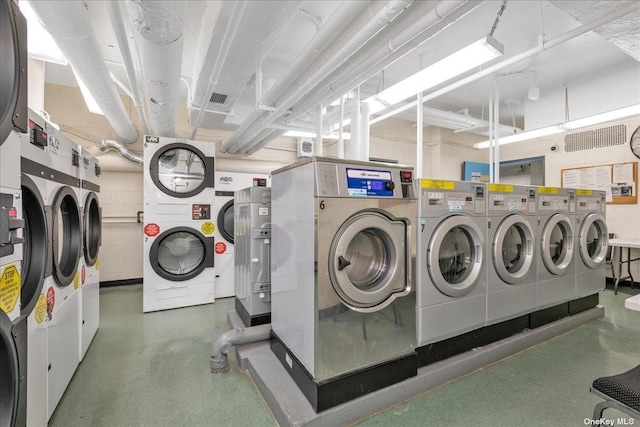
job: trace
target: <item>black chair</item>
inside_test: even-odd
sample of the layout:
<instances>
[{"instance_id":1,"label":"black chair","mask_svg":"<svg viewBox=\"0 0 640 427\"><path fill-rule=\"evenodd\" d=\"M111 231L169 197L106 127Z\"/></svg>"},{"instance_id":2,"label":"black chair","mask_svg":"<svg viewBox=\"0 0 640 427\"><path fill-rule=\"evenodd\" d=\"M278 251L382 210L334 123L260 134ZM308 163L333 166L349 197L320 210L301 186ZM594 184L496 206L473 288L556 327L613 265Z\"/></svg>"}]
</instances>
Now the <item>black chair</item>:
<instances>
[{"instance_id":1,"label":"black chair","mask_svg":"<svg viewBox=\"0 0 640 427\"><path fill-rule=\"evenodd\" d=\"M612 246L608 246L605 259L606 265L607 266L611 268L611 271L612 277L615 282L616 279L615 272L615 268L613 263L613 259L614 255ZM612 239L616 237L616 233L609 233L608 235L608 239Z\"/></svg>"},{"instance_id":2,"label":"black chair","mask_svg":"<svg viewBox=\"0 0 640 427\"><path fill-rule=\"evenodd\" d=\"M590 390L594 394L606 400L595 406L593 416L593 420L598 420L603 417L604 410L608 408L613 408L630 416L640 421L640 364L634 368L624 373L618 375L598 378L594 381Z\"/></svg>"}]
</instances>

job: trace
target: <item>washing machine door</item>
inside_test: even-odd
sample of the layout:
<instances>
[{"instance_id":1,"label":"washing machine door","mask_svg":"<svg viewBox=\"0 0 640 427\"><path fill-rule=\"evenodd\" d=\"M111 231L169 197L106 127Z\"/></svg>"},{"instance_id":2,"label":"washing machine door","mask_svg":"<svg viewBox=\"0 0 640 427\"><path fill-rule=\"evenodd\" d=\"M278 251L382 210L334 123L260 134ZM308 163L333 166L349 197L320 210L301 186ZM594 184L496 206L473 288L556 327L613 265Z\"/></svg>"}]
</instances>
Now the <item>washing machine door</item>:
<instances>
[{"instance_id":1,"label":"washing machine door","mask_svg":"<svg viewBox=\"0 0 640 427\"><path fill-rule=\"evenodd\" d=\"M217 219L217 223L218 229L220 233L224 240L231 244L234 244L234 200L232 199L225 203L219 211Z\"/></svg>"},{"instance_id":2,"label":"washing machine door","mask_svg":"<svg viewBox=\"0 0 640 427\"><path fill-rule=\"evenodd\" d=\"M194 228L188 227L174 227L160 234L152 244L149 255L149 259L152 267L159 276L170 281L184 281L196 277L206 268L214 266L213 238L205 236Z\"/></svg>"},{"instance_id":3,"label":"washing machine door","mask_svg":"<svg viewBox=\"0 0 640 427\"><path fill-rule=\"evenodd\" d=\"M433 283L440 292L451 297L461 297L472 291L479 281L482 271L484 238L479 226L475 224L471 218L463 215L453 215L442 221L436 228L431 237L428 249L427 260L427 268Z\"/></svg>"},{"instance_id":4,"label":"washing machine door","mask_svg":"<svg viewBox=\"0 0 640 427\"><path fill-rule=\"evenodd\" d=\"M396 298L407 295L411 289L409 270L410 255L409 250L409 225L406 219L397 218L385 212L372 209L361 211L351 216L341 225L333 238L329 253L329 274L331 283L336 293L345 305L353 310L366 313L380 310L392 303Z\"/></svg>"},{"instance_id":5,"label":"washing machine door","mask_svg":"<svg viewBox=\"0 0 640 427\"><path fill-rule=\"evenodd\" d=\"M573 228L569 218L566 214L556 213L545 223L541 236L541 251L543 263L549 272L556 275L561 275L565 273L569 267L573 256Z\"/></svg>"},{"instance_id":6,"label":"washing machine door","mask_svg":"<svg viewBox=\"0 0 640 427\"><path fill-rule=\"evenodd\" d=\"M492 255L494 266L499 277L505 282L509 284L515 284L520 283L525 280L532 266L534 254L534 240L532 228L526 218L519 214L512 214L503 219L497 227L492 245Z\"/></svg>"},{"instance_id":7,"label":"washing machine door","mask_svg":"<svg viewBox=\"0 0 640 427\"><path fill-rule=\"evenodd\" d=\"M85 262L87 266L93 266L96 264L101 243L101 211L97 195L93 192L90 192L87 196L85 201L83 220L83 251Z\"/></svg>"},{"instance_id":8,"label":"washing machine door","mask_svg":"<svg viewBox=\"0 0 640 427\"><path fill-rule=\"evenodd\" d=\"M14 426L16 420L18 405L19 381L19 370L17 350L12 335L12 323L7 315L4 311L0 310L0 377L3 381L0 381L0 426Z\"/></svg>"},{"instance_id":9,"label":"washing machine door","mask_svg":"<svg viewBox=\"0 0 640 427\"><path fill-rule=\"evenodd\" d=\"M191 197L200 193L205 189L214 187L214 158L205 156L201 151L194 147L183 143L173 143L161 147L153 156L150 163L150 176L154 183L162 192L173 197L184 198Z\"/></svg>"},{"instance_id":10,"label":"washing machine door","mask_svg":"<svg viewBox=\"0 0 640 427\"><path fill-rule=\"evenodd\" d=\"M52 274L58 287L65 287L72 283L75 276L81 252L81 239L82 227L78 202L74 191L70 187L66 186L60 188L53 199L52 208L52 241L53 269Z\"/></svg>"},{"instance_id":11,"label":"washing machine door","mask_svg":"<svg viewBox=\"0 0 640 427\"><path fill-rule=\"evenodd\" d=\"M583 219L579 233L579 253L584 264L590 268L595 269L601 266L605 260L608 247L608 233L606 223L604 217L597 213L590 213Z\"/></svg>"},{"instance_id":12,"label":"washing machine door","mask_svg":"<svg viewBox=\"0 0 640 427\"><path fill-rule=\"evenodd\" d=\"M36 184L27 176L23 174L21 186L22 194L22 210L24 222L23 234L24 238L22 266L21 271L22 275L21 300L21 314L27 316L32 312L42 291L45 277L50 274L50 255L48 237L48 229L44 203Z\"/></svg>"}]
</instances>

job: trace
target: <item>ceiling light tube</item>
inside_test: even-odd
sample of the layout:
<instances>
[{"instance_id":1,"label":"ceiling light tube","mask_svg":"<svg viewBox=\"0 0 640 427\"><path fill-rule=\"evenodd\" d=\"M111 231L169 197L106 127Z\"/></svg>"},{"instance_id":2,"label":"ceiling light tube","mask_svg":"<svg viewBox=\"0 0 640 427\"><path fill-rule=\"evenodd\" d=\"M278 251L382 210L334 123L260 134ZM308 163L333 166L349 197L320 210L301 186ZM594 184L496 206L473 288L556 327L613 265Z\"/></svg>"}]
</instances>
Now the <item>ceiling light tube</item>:
<instances>
[{"instance_id":1,"label":"ceiling light tube","mask_svg":"<svg viewBox=\"0 0 640 427\"><path fill-rule=\"evenodd\" d=\"M488 35L479 40L427 67L366 100L371 106L370 112L374 114L428 89L432 88L440 84L502 55L504 50L503 46L491 36Z\"/></svg>"},{"instance_id":2,"label":"ceiling light tube","mask_svg":"<svg viewBox=\"0 0 640 427\"><path fill-rule=\"evenodd\" d=\"M524 132L510 136L500 138L499 144L502 145L524 141L582 128L595 125L636 115L640 115L640 103L634 105L611 111L559 124ZM488 141L478 143L474 144L474 148L480 149L489 148L490 144Z\"/></svg>"}]
</instances>

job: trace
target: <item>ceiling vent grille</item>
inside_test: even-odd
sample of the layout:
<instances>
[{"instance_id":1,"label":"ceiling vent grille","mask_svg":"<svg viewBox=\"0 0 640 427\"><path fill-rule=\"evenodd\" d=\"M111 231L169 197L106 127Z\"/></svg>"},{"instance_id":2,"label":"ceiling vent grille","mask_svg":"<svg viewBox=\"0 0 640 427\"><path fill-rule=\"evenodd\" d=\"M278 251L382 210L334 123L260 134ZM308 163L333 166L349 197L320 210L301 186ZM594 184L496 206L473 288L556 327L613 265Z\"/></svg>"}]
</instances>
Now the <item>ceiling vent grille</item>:
<instances>
[{"instance_id":1,"label":"ceiling vent grille","mask_svg":"<svg viewBox=\"0 0 640 427\"><path fill-rule=\"evenodd\" d=\"M623 145L626 143L626 126L622 124L587 131L579 132L566 135L564 140L565 148L565 152L572 152Z\"/></svg>"},{"instance_id":2,"label":"ceiling vent grille","mask_svg":"<svg viewBox=\"0 0 640 427\"><path fill-rule=\"evenodd\" d=\"M211 96L209 102L212 103L217 104L226 105L228 100L228 95L221 94L213 92Z\"/></svg>"}]
</instances>

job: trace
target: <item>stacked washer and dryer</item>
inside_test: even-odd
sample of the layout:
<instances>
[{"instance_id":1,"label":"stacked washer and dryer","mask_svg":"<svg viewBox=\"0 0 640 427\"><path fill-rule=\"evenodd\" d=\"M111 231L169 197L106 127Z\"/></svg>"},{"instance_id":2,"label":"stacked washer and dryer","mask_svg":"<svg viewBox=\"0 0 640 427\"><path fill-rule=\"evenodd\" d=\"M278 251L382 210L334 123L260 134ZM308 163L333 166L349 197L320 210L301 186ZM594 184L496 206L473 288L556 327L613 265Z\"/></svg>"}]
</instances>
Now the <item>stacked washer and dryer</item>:
<instances>
[{"instance_id":1,"label":"stacked washer and dryer","mask_svg":"<svg viewBox=\"0 0 640 427\"><path fill-rule=\"evenodd\" d=\"M272 172L272 236L273 248L271 265L272 297L272 350L317 412L416 375L417 357L415 351L415 294L411 276L411 259L415 252L414 227L416 205L413 182L413 168L409 166L319 158L311 158Z\"/></svg>"},{"instance_id":2,"label":"stacked washer and dryer","mask_svg":"<svg viewBox=\"0 0 640 427\"><path fill-rule=\"evenodd\" d=\"M144 256L143 311L148 312L215 302L214 283L215 279L214 258L214 220L212 206L215 196L214 168L215 144L211 143L153 136L144 136Z\"/></svg>"}]
</instances>

